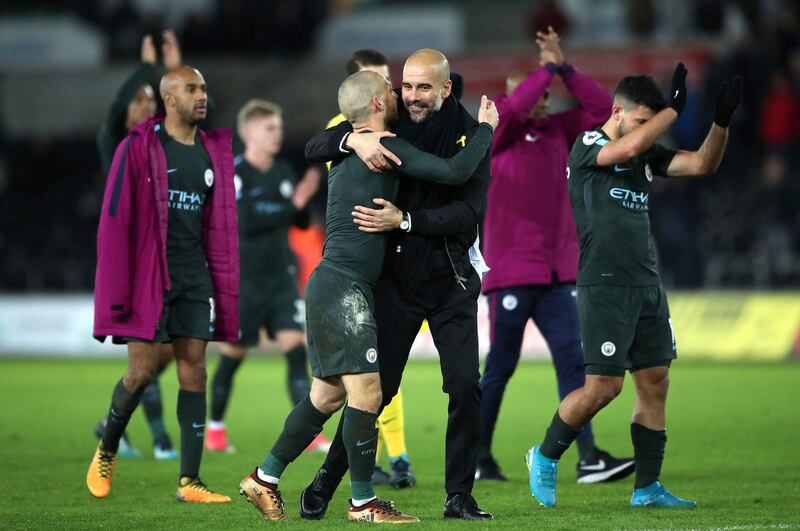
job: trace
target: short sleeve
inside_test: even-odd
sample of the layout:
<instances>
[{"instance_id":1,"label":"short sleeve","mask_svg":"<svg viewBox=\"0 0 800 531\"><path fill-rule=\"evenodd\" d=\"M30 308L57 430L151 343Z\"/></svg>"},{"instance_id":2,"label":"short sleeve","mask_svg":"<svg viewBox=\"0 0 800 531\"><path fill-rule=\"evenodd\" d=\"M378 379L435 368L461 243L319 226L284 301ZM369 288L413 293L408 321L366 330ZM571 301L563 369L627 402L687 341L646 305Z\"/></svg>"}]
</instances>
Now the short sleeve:
<instances>
[{"instance_id":1,"label":"short sleeve","mask_svg":"<svg viewBox=\"0 0 800 531\"><path fill-rule=\"evenodd\" d=\"M677 151L669 149L659 144L654 144L642 157L646 162L650 164L651 169L654 174L662 177L667 176L667 170Z\"/></svg>"},{"instance_id":2,"label":"short sleeve","mask_svg":"<svg viewBox=\"0 0 800 531\"><path fill-rule=\"evenodd\" d=\"M587 131L580 134L571 151L569 165L576 168L590 168L597 167L597 157L599 152L608 141L599 131Z\"/></svg>"}]
</instances>

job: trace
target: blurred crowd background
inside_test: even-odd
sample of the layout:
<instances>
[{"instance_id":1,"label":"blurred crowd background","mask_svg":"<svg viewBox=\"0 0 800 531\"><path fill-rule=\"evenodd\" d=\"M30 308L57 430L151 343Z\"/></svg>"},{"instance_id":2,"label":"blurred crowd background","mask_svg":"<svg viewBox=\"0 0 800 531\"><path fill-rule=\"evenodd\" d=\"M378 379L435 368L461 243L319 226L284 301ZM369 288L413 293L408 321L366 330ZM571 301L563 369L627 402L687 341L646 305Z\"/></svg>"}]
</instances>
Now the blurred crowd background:
<instances>
[{"instance_id":1,"label":"blurred crowd background","mask_svg":"<svg viewBox=\"0 0 800 531\"><path fill-rule=\"evenodd\" d=\"M744 75L744 99L732 123L729 147L720 170L713 177L688 181L658 180L650 197L653 228L666 285L673 288L731 288L786 289L800 285L800 9L800 3L786 0L508 0L456 2L369 0L69 0L58 2L5 0L0 7L0 292L86 292L93 287L96 226L104 182L95 138L117 90L139 63L141 39L148 32L158 40L163 29L175 29L185 62L202 70L215 104L206 127L234 126L237 109L251 97L266 98L283 106L285 127L284 155L301 175L308 166L303 157L304 142L336 113L336 89L346 74L345 61L356 48L374 47L389 57L394 86L399 86L403 59L412 51L425 46L442 50L465 80L464 104L473 111L481 94L502 92L506 74L515 68L539 66L535 32L552 24L560 34L567 61L598 79L610 90L623 75L648 72L665 83L679 59L689 66L690 100L686 110L663 143L695 150L708 131L718 84L736 72ZM564 90L554 90L555 110L571 105ZM319 221L324 212L324 189L313 203Z\"/></svg>"}]
</instances>

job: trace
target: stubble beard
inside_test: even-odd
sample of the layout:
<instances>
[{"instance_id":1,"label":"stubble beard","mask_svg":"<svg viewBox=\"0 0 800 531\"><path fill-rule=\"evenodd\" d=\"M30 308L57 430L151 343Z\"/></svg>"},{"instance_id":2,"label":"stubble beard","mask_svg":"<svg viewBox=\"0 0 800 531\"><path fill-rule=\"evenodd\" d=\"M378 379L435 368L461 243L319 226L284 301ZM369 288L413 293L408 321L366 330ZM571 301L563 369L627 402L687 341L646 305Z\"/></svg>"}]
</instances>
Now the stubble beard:
<instances>
[{"instance_id":1,"label":"stubble beard","mask_svg":"<svg viewBox=\"0 0 800 531\"><path fill-rule=\"evenodd\" d=\"M430 119L433 114L441 110L443 104L444 98L440 92L438 92L435 97L434 103L432 107L424 107L424 112L415 115L409 111L409 116L412 122L417 123L423 123Z\"/></svg>"}]
</instances>

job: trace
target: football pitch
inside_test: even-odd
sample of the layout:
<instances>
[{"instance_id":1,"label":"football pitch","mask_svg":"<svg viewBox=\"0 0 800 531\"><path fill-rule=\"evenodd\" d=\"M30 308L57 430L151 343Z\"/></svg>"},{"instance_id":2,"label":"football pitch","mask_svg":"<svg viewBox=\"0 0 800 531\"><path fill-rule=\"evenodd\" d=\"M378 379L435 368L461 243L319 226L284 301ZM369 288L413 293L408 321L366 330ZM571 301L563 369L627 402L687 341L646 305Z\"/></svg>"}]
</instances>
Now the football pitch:
<instances>
[{"instance_id":1,"label":"football pitch","mask_svg":"<svg viewBox=\"0 0 800 531\"><path fill-rule=\"evenodd\" d=\"M403 511L421 517L423 527L597 529L752 529L800 527L800 364L716 364L678 361L673 367L667 414L669 438L661 481L678 496L699 501L695 510L635 510L628 507L633 478L610 484L578 485L575 480L576 450L570 449L560 464L557 509L541 509L530 495L523 456L526 449L541 438L557 404L554 371L547 362L522 363L507 389L495 439L494 454L510 482L477 482L474 493L482 508L495 514L495 522L475 523L442 521L446 397L441 393L441 376L436 361L412 361L404 377L407 442L418 486L401 491L379 486L378 496L394 500ZM253 357L239 370L227 420L229 440L238 450L233 454L204 453L201 474L212 489L231 495L234 503L209 506L182 504L175 501L178 463L154 461L148 431L142 412L135 413L128 430L132 441L144 454L138 459L118 459L111 495L103 500L93 499L85 487L85 474L96 443L91 431L108 406L112 387L124 370L124 360L1 359L0 368L0 528L129 528L181 528L227 529L268 525L238 495L238 481L262 460L280 430L289 407L284 381L285 364L278 358ZM280 484L292 528L319 529L346 525L347 479L343 482L324 521L306 522L298 517L298 495L324 458L321 454L303 454L285 473ZM629 378L621 396L597 417L594 424L598 445L620 456L632 454L628 428L634 389ZM175 411L177 388L174 366L161 377L167 427L176 444L179 439ZM338 416L330 421L325 432L332 436ZM217 364L216 356L209 358L209 375Z\"/></svg>"}]
</instances>

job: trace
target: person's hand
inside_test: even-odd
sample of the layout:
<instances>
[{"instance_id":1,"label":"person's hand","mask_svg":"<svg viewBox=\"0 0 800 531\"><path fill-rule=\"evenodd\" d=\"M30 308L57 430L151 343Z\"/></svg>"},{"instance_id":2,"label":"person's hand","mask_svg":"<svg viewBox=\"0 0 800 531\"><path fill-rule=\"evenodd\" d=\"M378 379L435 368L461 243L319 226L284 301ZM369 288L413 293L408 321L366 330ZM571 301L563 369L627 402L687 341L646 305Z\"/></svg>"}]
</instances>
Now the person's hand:
<instances>
[{"instance_id":1,"label":"person's hand","mask_svg":"<svg viewBox=\"0 0 800 531\"><path fill-rule=\"evenodd\" d=\"M182 65L181 53L177 38L173 30L165 30L162 34L162 55L164 67L169 71L179 67Z\"/></svg>"},{"instance_id":2,"label":"person's hand","mask_svg":"<svg viewBox=\"0 0 800 531\"><path fill-rule=\"evenodd\" d=\"M670 94L669 95L669 106L671 107L680 115L686 105L687 95L686 82L687 70L683 63L679 62L675 70L672 78Z\"/></svg>"},{"instance_id":3,"label":"person's hand","mask_svg":"<svg viewBox=\"0 0 800 531\"><path fill-rule=\"evenodd\" d=\"M157 52L153 40L152 36L148 34L143 37L141 44L141 53L140 51L141 62L154 65L157 61Z\"/></svg>"},{"instance_id":4,"label":"person's hand","mask_svg":"<svg viewBox=\"0 0 800 531\"><path fill-rule=\"evenodd\" d=\"M306 171L301 181L297 185L292 200L294 207L298 210L303 210L313 196L317 193L321 179L321 173L319 168L315 166L310 166Z\"/></svg>"},{"instance_id":5,"label":"person's hand","mask_svg":"<svg viewBox=\"0 0 800 531\"><path fill-rule=\"evenodd\" d=\"M723 82L716 98L714 123L723 128L728 128L732 117L741 99L743 78L739 75L734 75L730 82L727 81Z\"/></svg>"},{"instance_id":6,"label":"person's hand","mask_svg":"<svg viewBox=\"0 0 800 531\"><path fill-rule=\"evenodd\" d=\"M499 122L499 115L494 102L488 99L486 95L482 95L481 101L478 113L478 121L481 123L488 123L495 130Z\"/></svg>"},{"instance_id":7,"label":"person's hand","mask_svg":"<svg viewBox=\"0 0 800 531\"><path fill-rule=\"evenodd\" d=\"M352 133L347 137L346 146L354 151L357 156L364 162L371 171L379 173L383 170L390 170L392 167L389 160L393 161L398 166L402 164L399 158L381 144L380 139L384 137L393 137L396 135L388 131L374 133Z\"/></svg>"},{"instance_id":8,"label":"person's hand","mask_svg":"<svg viewBox=\"0 0 800 531\"><path fill-rule=\"evenodd\" d=\"M383 207L382 209L372 209L361 206L355 206L354 210L351 214L360 231L372 233L385 232L399 228L403 218L403 214L397 207L387 200L380 198L374 198L374 203Z\"/></svg>"},{"instance_id":9,"label":"person's hand","mask_svg":"<svg viewBox=\"0 0 800 531\"><path fill-rule=\"evenodd\" d=\"M564 56L560 46L560 38L552 26L548 26L547 34L537 30L536 37L536 41L540 48L540 65L544 65L550 61L560 67L564 61Z\"/></svg>"}]
</instances>

